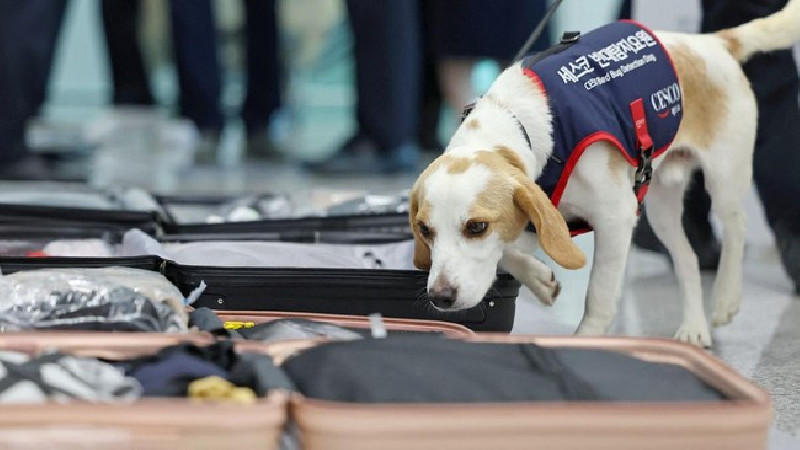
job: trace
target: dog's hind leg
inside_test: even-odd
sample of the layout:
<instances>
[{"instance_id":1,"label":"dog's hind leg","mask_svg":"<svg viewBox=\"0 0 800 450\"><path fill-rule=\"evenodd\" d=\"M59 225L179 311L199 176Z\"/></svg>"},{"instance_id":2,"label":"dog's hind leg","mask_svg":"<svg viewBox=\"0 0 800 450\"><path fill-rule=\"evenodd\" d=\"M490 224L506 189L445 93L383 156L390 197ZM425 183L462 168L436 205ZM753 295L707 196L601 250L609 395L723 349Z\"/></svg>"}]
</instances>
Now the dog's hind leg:
<instances>
[{"instance_id":1,"label":"dog's hind leg","mask_svg":"<svg viewBox=\"0 0 800 450\"><path fill-rule=\"evenodd\" d=\"M742 294L742 278L746 216L743 206L743 200L750 185L751 175L749 161L745 161L740 167L735 167L735 161L729 161L727 165L711 164L704 168L707 189L712 199L712 211L722 224L722 242L720 263L713 288L713 302L712 325L719 326L729 323L739 310Z\"/></svg>"},{"instance_id":2,"label":"dog's hind leg","mask_svg":"<svg viewBox=\"0 0 800 450\"><path fill-rule=\"evenodd\" d=\"M688 171L680 167L669 167L670 162L665 161L652 180L646 200L647 216L656 235L663 243L671 255L674 268L683 297L683 321L674 338L698 345L711 346L711 336L704 309L702 298L702 287L699 267L697 258L684 231L682 223L683 197L688 181ZM683 177L675 177L675 169L685 172Z\"/></svg>"}]
</instances>

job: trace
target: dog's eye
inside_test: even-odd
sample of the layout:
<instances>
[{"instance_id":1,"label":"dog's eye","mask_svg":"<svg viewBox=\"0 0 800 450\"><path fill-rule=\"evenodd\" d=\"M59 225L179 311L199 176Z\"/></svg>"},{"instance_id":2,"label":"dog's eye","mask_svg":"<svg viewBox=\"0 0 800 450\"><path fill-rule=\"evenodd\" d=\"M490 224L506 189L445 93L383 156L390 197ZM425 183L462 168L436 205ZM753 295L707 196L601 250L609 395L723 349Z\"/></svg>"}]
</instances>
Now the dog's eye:
<instances>
[{"instance_id":1,"label":"dog's eye","mask_svg":"<svg viewBox=\"0 0 800 450\"><path fill-rule=\"evenodd\" d=\"M486 232L489 223L485 222L468 221L465 226L465 230L468 234L473 235L480 235Z\"/></svg>"},{"instance_id":2,"label":"dog's eye","mask_svg":"<svg viewBox=\"0 0 800 450\"><path fill-rule=\"evenodd\" d=\"M429 227L420 221L418 224L419 232L425 237L430 237L431 235L431 231Z\"/></svg>"}]
</instances>

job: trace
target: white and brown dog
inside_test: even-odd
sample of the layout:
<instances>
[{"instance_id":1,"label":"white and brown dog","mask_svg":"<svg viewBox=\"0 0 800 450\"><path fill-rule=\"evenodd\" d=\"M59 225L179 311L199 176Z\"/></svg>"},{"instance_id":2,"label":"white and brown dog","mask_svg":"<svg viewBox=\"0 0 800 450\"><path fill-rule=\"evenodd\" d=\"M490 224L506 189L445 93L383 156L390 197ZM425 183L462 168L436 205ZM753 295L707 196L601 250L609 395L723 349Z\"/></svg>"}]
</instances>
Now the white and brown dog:
<instances>
[{"instance_id":1,"label":"white and brown dog","mask_svg":"<svg viewBox=\"0 0 800 450\"><path fill-rule=\"evenodd\" d=\"M462 309L477 306L492 285L498 264L531 290L544 304L552 304L561 289L551 269L533 256L538 244L558 264L570 270L585 266L585 254L572 242L566 220L585 219L594 230L594 258L584 312L577 334L605 334L615 316L632 235L638 216L637 194L634 189L638 160L625 153L631 140L641 145L643 136L671 111L659 111L667 104L680 126L670 144L655 148L652 179L646 201L647 214L655 232L671 254L684 302L683 320L675 338L708 347L712 341L703 305L698 261L681 227L683 194L693 169L703 169L714 212L723 226L721 259L713 293L713 325L727 324L738 311L742 293L742 266L745 226L743 199L750 187L757 112L753 93L740 65L755 53L790 47L800 36L800 0L791 0L782 12L713 34L697 35L644 31L648 34L631 35L596 53L564 63L551 85L573 85L588 92L605 83L609 86L629 82L637 70L658 56L646 56L652 38L659 49L668 53L681 86L679 92L653 93L646 98L647 120L620 126L624 137L602 133L580 143L579 157L556 161L569 167L559 185L558 199L550 198L537 183L563 132L578 115L598 113L592 105L560 105L524 60L504 70L456 131L447 148L419 177L410 193L410 222L415 238L414 265L429 272L428 293L441 309ZM593 69L610 65L612 73L594 76ZM524 232L529 221L535 225L536 233Z\"/></svg>"}]
</instances>

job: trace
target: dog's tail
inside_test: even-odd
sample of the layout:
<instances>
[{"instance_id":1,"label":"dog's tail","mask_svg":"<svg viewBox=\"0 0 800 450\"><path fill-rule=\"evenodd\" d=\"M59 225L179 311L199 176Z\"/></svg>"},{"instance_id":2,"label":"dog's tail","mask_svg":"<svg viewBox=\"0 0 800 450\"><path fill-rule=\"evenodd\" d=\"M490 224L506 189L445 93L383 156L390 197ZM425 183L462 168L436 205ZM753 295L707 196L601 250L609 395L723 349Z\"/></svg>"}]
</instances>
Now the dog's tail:
<instances>
[{"instance_id":1,"label":"dog's tail","mask_svg":"<svg viewBox=\"0 0 800 450\"><path fill-rule=\"evenodd\" d=\"M782 10L763 18L759 18L734 28L723 30L717 33L725 42L729 51L738 62L745 62L756 53L767 52L788 48L800 39L800 0L789 0L787 4Z\"/></svg>"}]
</instances>

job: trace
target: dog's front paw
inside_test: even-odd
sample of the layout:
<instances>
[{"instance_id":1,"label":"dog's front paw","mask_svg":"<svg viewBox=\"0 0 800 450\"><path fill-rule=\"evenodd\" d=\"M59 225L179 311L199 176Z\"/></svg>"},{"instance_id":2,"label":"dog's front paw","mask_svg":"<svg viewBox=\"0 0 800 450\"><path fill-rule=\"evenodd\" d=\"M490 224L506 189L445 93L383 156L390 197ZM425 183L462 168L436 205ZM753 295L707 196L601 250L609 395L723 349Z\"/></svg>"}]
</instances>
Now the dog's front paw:
<instances>
[{"instance_id":1,"label":"dog's front paw","mask_svg":"<svg viewBox=\"0 0 800 450\"><path fill-rule=\"evenodd\" d=\"M541 303L547 306L552 306L561 292L562 287L559 281L555 278L555 274L551 272L551 277L549 280L545 281L538 279L533 280L529 288Z\"/></svg>"},{"instance_id":2,"label":"dog's front paw","mask_svg":"<svg viewBox=\"0 0 800 450\"><path fill-rule=\"evenodd\" d=\"M675 339L695 345L710 348L712 343L711 334L709 328L705 323L701 324L683 324L675 333Z\"/></svg>"},{"instance_id":3,"label":"dog's front paw","mask_svg":"<svg viewBox=\"0 0 800 450\"><path fill-rule=\"evenodd\" d=\"M719 327L727 324L731 322L734 316L739 312L740 302L734 301L716 301L712 317L712 325L715 327Z\"/></svg>"}]
</instances>

